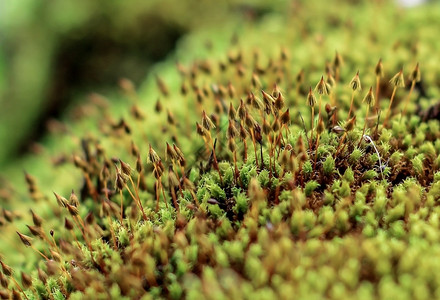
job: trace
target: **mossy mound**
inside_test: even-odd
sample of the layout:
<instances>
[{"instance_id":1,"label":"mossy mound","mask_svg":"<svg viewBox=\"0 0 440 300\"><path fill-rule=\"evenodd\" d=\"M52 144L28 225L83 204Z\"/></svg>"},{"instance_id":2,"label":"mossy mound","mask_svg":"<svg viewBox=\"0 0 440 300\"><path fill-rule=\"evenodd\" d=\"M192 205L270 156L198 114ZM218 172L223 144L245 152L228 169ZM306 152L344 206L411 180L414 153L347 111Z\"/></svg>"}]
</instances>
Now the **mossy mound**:
<instances>
[{"instance_id":1,"label":"mossy mound","mask_svg":"<svg viewBox=\"0 0 440 300\"><path fill-rule=\"evenodd\" d=\"M38 149L40 155L24 160L27 187L5 188L3 192L12 194L5 203L2 218L2 297L38 299L275 299L322 299L424 299L440 297L438 269L440 212L437 204L440 197L440 130L437 100L440 90L437 75L440 69L435 53L440 47L435 26L440 20L438 5L425 6L411 11L400 10L391 5L358 1L356 6L339 1L337 6L314 8L319 1L308 1L290 6L285 15L276 14L237 29L230 25L212 35L211 30L191 36L181 43L176 58L157 66L156 76L151 76L137 92L129 80L122 80L120 100L111 105L102 96L92 95L89 103L73 110L66 123L52 123L53 134ZM18 172L14 165L5 172L13 179Z\"/></svg>"}]
</instances>

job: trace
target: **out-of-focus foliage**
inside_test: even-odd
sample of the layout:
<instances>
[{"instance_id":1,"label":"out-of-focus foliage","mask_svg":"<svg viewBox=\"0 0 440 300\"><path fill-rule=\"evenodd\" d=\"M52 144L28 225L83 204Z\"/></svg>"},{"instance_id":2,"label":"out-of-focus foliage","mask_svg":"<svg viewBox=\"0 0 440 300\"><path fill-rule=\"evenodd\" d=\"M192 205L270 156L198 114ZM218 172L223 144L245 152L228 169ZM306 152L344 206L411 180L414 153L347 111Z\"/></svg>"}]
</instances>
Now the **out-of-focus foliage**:
<instances>
[{"instance_id":1,"label":"out-of-focus foliage","mask_svg":"<svg viewBox=\"0 0 440 300\"><path fill-rule=\"evenodd\" d=\"M183 34L232 22L237 22L241 19L257 19L270 12L279 11L283 1L250 1L238 0L213 2L209 1L142 0L114 1L95 0L37 1L28 0L18 1L6 1L0 3L0 102L2 108L0 112L0 141L5 141L0 149L0 164L30 147L28 140L38 138L45 130L45 120L52 116L58 117L71 101L80 97L86 93L110 90L115 86L119 78L127 77L138 83L148 72L153 63L164 58L173 50L176 42Z\"/></svg>"},{"instance_id":2,"label":"out-of-focus foliage","mask_svg":"<svg viewBox=\"0 0 440 300\"><path fill-rule=\"evenodd\" d=\"M63 121L50 124L51 132L31 154L5 168L1 196L2 201L0 246L3 280L2 295L25 295L31 299L135 298L150 299L292 299L439 299L440 213L440 113L439 48L438 31L440 19L439 3L407 11L383 1L334 1L335 5L323 5L321 0L285 2L284 12L269 14L255 21L230 22L216 28L201 28L181 40L173 56L156 65L137 89L128 79L121 82L122 93L93 94L86 103L70 109ZM27 170L25 183L21 180L23 168ZM29 206L42 220L28 212ZM21 271L29 274L20 279Z\"/></svg>"}]
</instances>

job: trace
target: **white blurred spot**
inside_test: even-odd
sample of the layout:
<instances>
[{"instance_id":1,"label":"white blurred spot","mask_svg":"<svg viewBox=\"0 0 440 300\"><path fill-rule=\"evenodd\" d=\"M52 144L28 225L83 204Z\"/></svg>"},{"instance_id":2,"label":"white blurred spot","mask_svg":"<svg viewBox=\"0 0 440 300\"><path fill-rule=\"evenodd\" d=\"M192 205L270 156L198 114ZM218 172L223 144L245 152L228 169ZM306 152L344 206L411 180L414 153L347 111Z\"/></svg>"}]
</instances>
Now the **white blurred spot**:
<instances>
[{"instance_id":1,"label":"white blurred spot","mask_svg":"<svg viewBox=\"0 0 440 300\"><path fill-rule=\"evenodd\" d=\"M423 4L426 1L424 0L397 0L397 2L401 5L405 7L412 7Z\"/></svg>"}]
</instances>

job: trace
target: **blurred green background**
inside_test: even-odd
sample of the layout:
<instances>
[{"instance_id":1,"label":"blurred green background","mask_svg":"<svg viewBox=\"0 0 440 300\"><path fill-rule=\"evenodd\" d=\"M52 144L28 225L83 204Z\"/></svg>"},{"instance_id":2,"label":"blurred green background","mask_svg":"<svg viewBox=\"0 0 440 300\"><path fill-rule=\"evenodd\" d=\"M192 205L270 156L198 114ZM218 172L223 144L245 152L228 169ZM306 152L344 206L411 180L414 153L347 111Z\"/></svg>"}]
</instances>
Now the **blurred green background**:
<instances>
[{"instance_id":1,"label":"blurred green background","mask_svg":"<svg viewBox=\"0 0 440 300\"><path fill-rule=\"evenodd\" d=\"M190 32L220 26L226 22L236 22L238 26L245 21L257 21L267 14L278 13L289 7L290 1L234 0L225 1L175 0L117 0L113 1L99 0L66 0L60 1L6 0L0 2L0 142L0 166L12 161L26 152L44 135L49 120L60 118L67 107L84 100L89 93L94 92L110 95L118 88L118 79L129 78L137 85L141 83L154 63L163 60L172 53L180 39Z\"/></svg>"},{"instance_id":2,"label":"blurred green background","mask_svg":"<svg viewBox=\"0 0 440 300\"><path fill-rule=\"evenodd\" d=\"M243 23L256 22L268 15L281 14L294 10L296 0L229 0L223 1L189 0L182 1L172 0L69 0L57 1L13 0L1 0L0 8L0 167L26 153L46 132L48 121L60 118L66 108L86 99L88 94L94 92L110 95L116 93L119 78L129 78L138 86L146 76L154 63L164 60L171 55L182 37L194 31L216 29L227 24L236 24L237 31ZM419 3L423 0L399 0L403 4ZM325 5L331 5L332 0L321 7L316 7L316 12L325 9ZM359 0L346 0L355 4Z\"/></svg>"}]
</instances>

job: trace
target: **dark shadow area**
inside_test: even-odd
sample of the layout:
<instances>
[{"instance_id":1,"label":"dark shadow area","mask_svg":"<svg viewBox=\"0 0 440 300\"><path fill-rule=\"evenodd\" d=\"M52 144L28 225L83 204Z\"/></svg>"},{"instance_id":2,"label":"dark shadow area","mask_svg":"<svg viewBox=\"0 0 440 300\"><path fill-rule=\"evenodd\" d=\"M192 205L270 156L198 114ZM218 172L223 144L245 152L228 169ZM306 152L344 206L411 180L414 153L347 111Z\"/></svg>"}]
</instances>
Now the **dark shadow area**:
<instances>
[{"instance_id":1,"label":"dark shadow area","mask_svg":"<svg viewBox=\"0 0 440 300\"><path fill-rule=\"evenodd\" d=\"M185 29L178 25L151 14L146 14L140 18L136 26L121 29L115 33L112 28L108 28L105 18L88 23L66 35L59 43L53 63L53 71L48 89L45 106L39 115L33 130L27 133L27 137L21 141L19 155L27 151L32 143L39 140L45 134L47 121L53 118L59 118L72 101L79 95L91 92L99 92L115 87L119 79L125 77L137 84L146 76L151 65L165 58L169 53L173 51L179 38L185 33Z\"/></svg>"}]
</instances>

